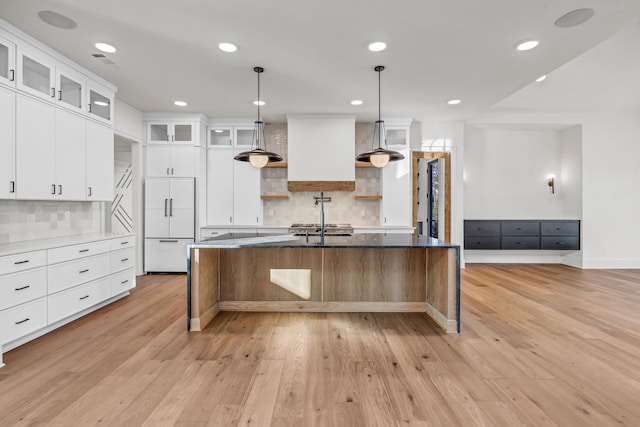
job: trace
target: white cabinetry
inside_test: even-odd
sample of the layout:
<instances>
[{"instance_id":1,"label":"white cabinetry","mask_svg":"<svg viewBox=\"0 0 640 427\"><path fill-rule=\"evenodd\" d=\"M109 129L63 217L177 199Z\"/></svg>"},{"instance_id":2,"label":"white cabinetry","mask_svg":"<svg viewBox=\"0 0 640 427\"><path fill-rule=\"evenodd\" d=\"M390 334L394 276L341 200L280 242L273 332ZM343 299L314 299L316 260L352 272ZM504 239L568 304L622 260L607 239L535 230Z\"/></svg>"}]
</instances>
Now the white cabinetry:
<instances>
[{"instance_id":1,"label":"white cabinetry","mask_svg":"<svg viewBox=\"0 0 640 427\"><path fill-rule=\"evenodd\" d=\"M186 245L194 241L195 227L195 185L193 178L146 178L145 183L145 271L180 272L186 272Z\"/></svg>"},{"instance_id":2,"label":"white cabinetry","mask_svg":"<svg viewBox=\"0 0 640 427\"><path fill-rule=\"evenodd\" d=\"M157 143L193 144L195 144L195 124L187 122L170 122L147 122L147 142L152 144Z\"/></svg>"},{"instance_id":3,"label":"white cabinetry","mask_svg":"<svg viewBox=\"0 0 640 427\"><path fill-rule=\"evenodd\" d=\"M0 184L0 199L14 199L16 196L15 159L15 93L0 87Z\"/></svg>"},{"instance_id":4,"label":"white cabinetry","mask_svg":"<svg viewBox=\"0 0 640 427\"><path fill-rule=\"evenodd\" d=\"M77 71L60 65L56 66L56 93L55 98L57 105L67 108L75 112L80 113L84 113L84 97L86 89L86 77Z\"/></svg>"},{"instance_id":5,"label":"white cabinetry","mask_svg":"<svg viewBox=\"0 0 640 427\"><path fill-rule=\"evenodd\" d=\"M398 151L402 153L405 157L403 160L391 162L382 169L382 191L381 218L382 226L410 226L412 222L412 204L411 191L412 187L411 172L411 154L408 148L398 150L394 147Z\"/></svg>"},{"instance_id":6,"label":"white cabinetry","mask_svg":"<svg viewBox=\"0 0 640 427\"><path fill-rule=\"evenodd\" d=\"M252 142L253 134L253 127L247 126L213 126L208 128L207 173L207 225L262 225L263 207L261 196L261 170L253 167L247 162L234 161L233 157L240 152L249 150Z\"/></svg>"},{"instance_id":7,"label":"white cabinetry","mask_svg":"<svg viewBox=\"0 0 640 427\"><path fill-rule=\"evenodd\" d=\"M0 35L0 83L11 87L15 87L16 74L15 59L15 51L16 47L15 43Z\"/></svg>"},{"instance_id":8,"label":"white cabinetry","mask_svg":"<svg viewBox=\"0 0 640 427\"><path fill-rule=\"evenodd\" d=\"M114 100L114 92L93 80L87 80L87 96L85 100L87 107L87 114L92 118L108 124L113 124Z\"/></svg>"},{"instance_id":9,"label":"white cabinetry","mask_svg":"<svg viewBox=\"0 0 640 427\"><path fill-rule=\"evenodd\" d=\"M38 49L27 45L18 45L18 59L17 88L27 93L53 103L56 97L55 88L55 60Z\"/></svg>"},{"instance_id":10,"label":"white cabinetry","mask_svg":"<svg viewBox=\"0 0 640 427\"><path fill-rule=\"evenodd\" d=\"M161 145L148 145L146 149L146 176L153 177L194 177L196 173L195 162L195 147L186 145L181 146L166 144Z\"/></svg>"},{"instance_id":11,"label":"white cabinetry","mask_svg":"<svg viewBox=\"0 0 640 427\"><path fill-rule=\"evenodd\" d=\"M114 132L112 127L91 121L87 119L86 126L86 199L92 201L101 201L112 202L114 193Z\"/></svg>"},{"instance_id":12,"label":"white cabinetry","mask_svg":"<svg viewBox=\"0 0 640 427\"><path fill-rule=\"evenodd\" d=\"M66 111L62 109L56 109L55 132L55 174L52 181L56 186L56 198L64 200L84 200L86 196L86 118Z\"/></svg>"},{"instance_id":13,"label":"white cabinetry","mask_svg":"<svg viewBox=\"0 0 640 427\"><path fill-rule=\"evenodd\" d=\"M0 349L7 351L46 333L104 305L128 295L128 290L135 286L134 261L135 249L133 245L135 237L131 235L122 237L107 236L93 240L60 246L60 242L52 246L46 243L32 242L28 243L40 249L0 256Z\"/></svg>"}]
</instances>

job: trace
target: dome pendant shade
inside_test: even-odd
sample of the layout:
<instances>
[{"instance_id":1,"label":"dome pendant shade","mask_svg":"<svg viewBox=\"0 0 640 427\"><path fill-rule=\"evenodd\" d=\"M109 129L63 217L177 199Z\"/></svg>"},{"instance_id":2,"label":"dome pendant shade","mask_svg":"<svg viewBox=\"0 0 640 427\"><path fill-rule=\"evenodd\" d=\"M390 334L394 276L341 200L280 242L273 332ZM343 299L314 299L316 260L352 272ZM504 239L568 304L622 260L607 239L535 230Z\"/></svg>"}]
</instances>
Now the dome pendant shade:
<instances>
[{"instance_id":1,"label":"dome pendant shade","mask_svg":"<svg viewBox=\"0 0 640 427\"><path fill-rule=\"evenodd\" d=\"M363 162L370 162L374 167L381 168L387 165L391 161L396 161L404 159L404 155L398 152L387 149L386 136L386 132L383 119L381 121L380 84L380 72L384 70L384 66L377 66L373 69L378 72L379 88L379 116L375 124L372 143L372 150L361 153L356 156L356 161ZM374 148L377 142L377 148Z\"/></svg>"},{"instance_id":2,"label":"dome pendant shade","mask_svg":"<svg viewBox=\"0 0 640 427\"><path fill-rule=\"evenodd\" d=\"M252 140L251 150L242 152L234 156L234 160L246 162L250 162L251 165L257 168L263 168L270 162L278 162L283 160L282 156L276 153L267 151L264 136L264 122L260 120L260 74L265 70L261 67L254 67L254 71L258 74L258 120L254 122L254 128Z\"/></svg>"}]
</instances>

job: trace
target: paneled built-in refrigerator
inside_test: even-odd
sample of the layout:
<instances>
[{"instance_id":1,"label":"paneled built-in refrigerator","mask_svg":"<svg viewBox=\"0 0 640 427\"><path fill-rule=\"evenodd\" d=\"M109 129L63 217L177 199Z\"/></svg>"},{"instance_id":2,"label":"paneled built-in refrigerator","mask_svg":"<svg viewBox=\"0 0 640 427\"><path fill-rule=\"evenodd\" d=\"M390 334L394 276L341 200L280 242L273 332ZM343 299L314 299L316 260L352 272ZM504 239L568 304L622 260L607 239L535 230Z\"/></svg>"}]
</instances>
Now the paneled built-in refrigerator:
<instances>
[{"instance_id":1,"label":"paneled built-in refrigerator","mask_svg":"<svg viewBox=\"0 0 640 427\"><path fill-rule=\"evenodd\" d=\"M146 272L187 272L186 246L194 241L195 231L195 178L145 178L145 233L144 268Z\"/></svg>"}]
</instances>

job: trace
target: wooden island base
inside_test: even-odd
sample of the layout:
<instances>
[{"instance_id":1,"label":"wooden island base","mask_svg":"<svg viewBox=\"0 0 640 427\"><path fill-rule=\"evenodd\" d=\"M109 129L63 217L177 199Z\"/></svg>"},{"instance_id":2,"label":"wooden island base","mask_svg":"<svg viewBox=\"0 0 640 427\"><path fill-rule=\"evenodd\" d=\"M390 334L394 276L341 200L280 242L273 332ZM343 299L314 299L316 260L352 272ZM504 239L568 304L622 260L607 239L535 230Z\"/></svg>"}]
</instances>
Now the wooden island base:
<instances>
[{"instance_id":1,"label":"wooden island base","mask_svg":"<svg viewBox=\"0 0 640 427\"><path fill-rule=\"evenodd\" d=\"M380 247L259 247L221 248L195 245L190 248L189 297L189 330L200 331L221 311L302 312L425 312L447 332L459 332L459 263L457 247Z\"/></svg>"}]
</instances>

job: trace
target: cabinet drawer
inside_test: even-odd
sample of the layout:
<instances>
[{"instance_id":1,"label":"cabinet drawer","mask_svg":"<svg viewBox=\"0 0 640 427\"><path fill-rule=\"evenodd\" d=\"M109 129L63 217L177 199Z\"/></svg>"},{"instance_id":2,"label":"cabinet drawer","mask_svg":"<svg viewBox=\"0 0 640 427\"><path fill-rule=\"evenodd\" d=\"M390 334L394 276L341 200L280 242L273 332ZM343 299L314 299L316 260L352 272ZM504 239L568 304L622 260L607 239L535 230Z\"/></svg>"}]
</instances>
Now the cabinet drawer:
<instances>
[{"instance_id":1,"label":"cabinet drawer","mask_svg":"<svg viewBox=\"0 0 640 427\"><path fill-rule=\"evenodd\" d=\"M205 228L201 229L201 239L205 239L220 236L229 233L229 229L215 228L216 229L210 228Z\"/></svg>"},{"instance_id":2,"label":"cabinet drawer","mask_svg":"<svg viewBox=\"0 0 640 427\"><path fill-rule=\"evenodd\" d=\"M500 240L500 236L465 236L464 248L472 250L475 249L501 249Z\"/></svg>"},{"instance_id":3,"label":"cabinet drawer","mask_svg":"<svg viewBox=\"0 0 640 427\"><path fill-rule=\"evenodd\" d=\"M48 274L48 293L51 294L57 292L106 276L110 275L110 253L104 254L73 261L48 266L47 270Z\"/></svg>"},{"instance_id":4,"label":"cabinet drawer","mask_svg":"<svg viewBox=\"0 0 640 427\"><path fill-rule=\"evenodd\" d=\"M542 236L542 249L573 250L580 250L579 236Z\"/></svg>"},{"instance_id":5,"label":"cabinet drawer","mask_svg":"<svg viewBox=\"0 0 640 427\"><path fill-rule=\"evenodd\" d=\"M110 251L110 243L107 239L103 241L91 242L83 244L74 245L50 249L47 251L48 263L52 264L92 256L98 254L105 253Z\"/></svg>"},{"instance_id":6,"label":"cabinet drawer","mask_svg":"<svg viewBox=\"0 0 640 427\"><path fill-rule=\"evenodd\" d=\"M47 284L46 267L40 267L38 268L8 275L0 276L0 310L15 306L45 296L47 292Z\"/></svg>"},{"instance_id":7,"label":"cabinet drawer","mask_svg":"<svg viewBox=\"0 0 640 427\"><path fill-rule=\"evenodd\" d=\"M105 278L72 288L48 297L48 323L51 324L99 303L110 297L110 277Z\"/></svg>"},{"instance_id":8,"label":"cabinet drawer","mask_svg":"<svg viewBox=\"0 0 640 427\"><path fill-rule=\"evenodd\" d=\"M538 236L540 233L540 221L502 221L502 236Z\"/></svg>"},{"instance_id":9,"label":"cabinet drawer","mask_svg":"<svg viewBox=\"0 0 640 427\"><path fill-rule=\"evenodd\" d=\"M124 250L115 251L111 253L111 273L119 272L120 271L134 267L135 263L135 248L122 249Z\"/></svg>"},{"instance_id":10,"label":"cabinet drawer","mask_svg":"<svg viewBox=\"0 0 640 427\"><path fill-rule=\"evenodd\" d=\"M4 256L0 257L0 274L7 274L25 270L43 266L46 265L47 259L45 250L29 252L19 254Z\"/></svg>"},{"instance_id":11,"label":"cabinet drawer","mask_svg":"<svg viewBox=\"0 0 640 427\"><path fill-rule=\"evenodd\" d=\"M579 221L542 221L542 230L541 234L549 236L579 236Z\"/></svg>"},{"instance_id":12,"label":"cabinet drawer","mask_svg":"<svg viewBox=\"0 0 640 427\"><path fill-rule=\"evenodd\" d=\"M40 298L40 299L16 306L12 308L0 311L0 344L7 343L47 326L47 298Z\"/></svg>"},{"instance_id":13,"label":"cabinet drawer","mask_svg":"<svg viewBox=\"0 0 640 427\"><path fill-rule=\"evenodd\" d=\"M110 249L111 251L128 248L130 247L134 247L135 243L135 236L126 236L128 237L124 237L110 240Z\"/></svg>"},{"instance_id":14,"label":"cabinet drawer","mask_svg":"<svg viewBox=\"0 0 640 427\"><path fill-rule=\"evenodd\" d=\"M537 236L502 236L502 250L535 249L540 249L540 238Z\"/></svg>"},{"instance_id":15,"label":"cabinet drawer","mask_svg":"<svg viewBox=\"0 0 640 427\"><path fill-rule=\"evenodd\" d=\"M194 241L191 239L145 239L144 263L144 267L147 272L187 272L187 245Z\"/></svg>"},{"instance_id":16,"label":"cabinet drawer","mask_svg":"<svg viewBox=\"0 0 640 427\"><path fill-rule=\"evenodd\" d=\"M135 287L135 270L132 268L127 270L114 274L110 277L110 295L114 296Z\"/></svg>"},{"instance_id":17,"label":"cabinet drawer","mask_svg":"<svg viewBox=\"0 0 640 427\"><path fill-rule=\"evenodd\" d=\"M464 222L464 235L500 235L501 232L500 221L482 220L470 220Z\"/></svg>"}]
</instances>

